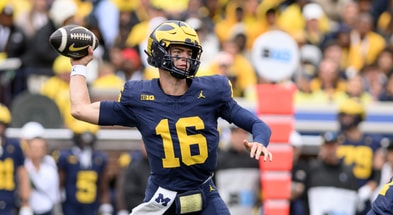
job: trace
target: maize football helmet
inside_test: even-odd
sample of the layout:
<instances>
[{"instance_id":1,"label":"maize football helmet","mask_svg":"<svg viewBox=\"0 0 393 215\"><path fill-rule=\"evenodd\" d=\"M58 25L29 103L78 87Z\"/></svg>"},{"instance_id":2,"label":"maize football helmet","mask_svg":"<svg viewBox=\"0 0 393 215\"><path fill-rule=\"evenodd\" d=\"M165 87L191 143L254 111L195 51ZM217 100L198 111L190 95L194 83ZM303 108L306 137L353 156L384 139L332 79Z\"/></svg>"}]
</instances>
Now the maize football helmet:
<instances>
[{"instance_id":1,"label":"maize football helmet","mask_svg":"<svg viewBox=\"0 0 393 215\"><path fill-rule=\"evenodd\" d=\"M70 127L71 132L72 130L74 144L81 148L87 147L88 146L92 147L95 143L97 139L97 134L99 130L100 127L97 125L78 120L75 120Z\"/></svg>"},{"instance_id":2,"label":"maize football helmet","mask_svg":"<svg viewBox=\"0 0 393 215\"><path fill-rule=\"evenodd\" d=\"M339 111L339 114L355 115L359 116L360 120L365 120L366 116L366 111L364 106L358 101L354 99L346 99L346 100L341 103L340 102L338 113Z\"/></svg>"},{"instance_id":3,"label":"maize football helmet","mask_svg":"<svg viewBox=\"0 0 393 215\"><path fill-rule=\"evenodd\" d=\"M9 125L11 121L12 117L11 118L11 114L8 108L8 107L3 104L0 104L0 123L4 124L5 125Z\"/></svg>"},{"instance_id":4,"label":"maize football helmet","mask_svg":"<svg viewBox=\"0 0 393 215\"><path fill-rule=\"evenodd\" d=\"M339 105L338 116L338 120L340 127L341 130L348 130L358 126L360 123L366 119L366 111L363 105L358 101L350 98L345 101L344 101Z\"/></svg>"},{"instance_id":5,"label":"maize football helmet","mask_svg":"<svg viewBox=\"0 0 393 215\"><path fill-rule=\"evenodd\" d=\"M170 72L172 76L183 79L188 77L192 77L196 74L200 64L200 57L202 52L202 48L196 31L192 28L186 23L181 21L173 20L168 20L159 25L150 35L148 39L147 50L144 51L148 56L147 60L150 65L159 68L166 70ZM170 50L172 45L178 45L186 47L191 49L192 53L191 58L188 58L187 60L190 66L185 70L179 69L174 66L173 59L178 57L170 55Z\"/></svg>"}]
</instances>

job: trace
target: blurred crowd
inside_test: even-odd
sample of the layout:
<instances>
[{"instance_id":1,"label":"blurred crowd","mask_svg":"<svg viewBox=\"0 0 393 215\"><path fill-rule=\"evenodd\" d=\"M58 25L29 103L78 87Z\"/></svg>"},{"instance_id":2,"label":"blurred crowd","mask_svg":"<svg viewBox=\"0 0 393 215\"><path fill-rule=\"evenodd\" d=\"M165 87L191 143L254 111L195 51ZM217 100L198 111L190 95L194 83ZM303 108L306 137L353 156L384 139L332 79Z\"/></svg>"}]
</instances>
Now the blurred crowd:
<instances>
[{"instance_id":1,"label":"blurred crowd","mask_svg":"<svg viewBox=\"0 0 393 215\"><path fill-rule=\"evenodd\" d=\"M349 105L352 109L342 111L340 117L346 114L355 118L353 124L341 129L341 133L333 138L324 139L330 148L321 148L323 160L327 159L330 150L336 150L330 143L343 143L347 141L346 145L371 147L370 142L375 143L370 154L362 154L365 150L359 150L360 157L345 160L347 164L359 165L367 170L357 170L351 178L369 180L347 189L356 190L362 188L364 204L358 211L365 211L380 181L378 176L383 168L384 161L373 159L379 156L378 150L383 148L380 138L365 136L357 130L350 130L347 138L341 139L345 129L354 129L364 118L364 106L376 102L388 102L393 100L393 1L389 0L180 0L0 0L0 103L10 109L17 96L27 94L38 94L50 98L58 108L65 126L73 131L81 126L70 114L69 93L69 79L71 68L69 59L58 54L48 43L49 36L59 27L70 24L82 25L94 32L101 43L94 52L94 60L90 63L87 78L90 90L111 93L94 94L99 100L106 96L115 100L125 81L158 78L158 72L147 64L145 50L149 33L163 20L176 19L185 21L195 29L199 35L203 50L198 76L219 74L228 76L232 83L234 96L256 102L255 85L271 82L260 74L251 59L254 43L258 37L270 31L281 30L291 36L298 46L300 58L299 66L290 78L281 82L294 84L297 88L294 100L296 104L348 104L349 99L363 106ZM92 151L80 149L76 144L74 148L59 154L55 168L63 171L58 180L62 183L67 176L64 171L80 171L70 169L76 157L81 160L92 155ZM107 195L99 201L88 195L81 195L80 201L98 202L105 207L100 209L103 214L113 212L114 208L108 208ZM307 201L307 193L302 187L311 188L313 179L299 179L301 192L296 194L296 199ZM81 174L81 181L95 182L103 170L98 167L93 171ZM299 167L301 172L318 171L321 164L314 161L311 169ZM143 187L144 176L132 180L141 185L127 188L136 189ZM48 208L55 209L62 196L56 196ZM141 154L134 155L140 165L147 166ZM105 163L107 158L99 153L96 165ZM119 213L127 214L127 206L120 203ZM27 167L34 173L34 161L27 161ZM344 157L349 150L340 149L339 157ZM78 138L87 138L80 131L75 133ZM305 205L292 214L301 214ZM129 158L124 158L123 166L128 166ZM370 189L364 187L369 181L373 182ZM129 191L142 195L141 189ZM79 210L71 207L69 214ZM41 141L33 142L43 148ZM11 120L6 119L4 124L8 126ZM48 169L54 161L47 161ZM135 174L121 173L130 177ZM74 139L75 143L83 141ZM344 166L345 174L349 173ZM136 166L129 169L135 171ZM89 168L94 164L88 163ZM382 177L389 178L390 174Z\"/></svg>"}]
</instances>

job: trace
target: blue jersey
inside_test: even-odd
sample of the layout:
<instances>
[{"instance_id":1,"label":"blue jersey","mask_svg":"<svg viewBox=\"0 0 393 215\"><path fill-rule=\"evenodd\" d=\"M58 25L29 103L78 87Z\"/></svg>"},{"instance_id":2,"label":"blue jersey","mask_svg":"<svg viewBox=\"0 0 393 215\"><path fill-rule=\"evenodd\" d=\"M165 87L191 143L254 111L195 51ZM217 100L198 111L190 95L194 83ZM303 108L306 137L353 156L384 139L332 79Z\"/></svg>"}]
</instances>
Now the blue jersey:
<instances>
[{"instance_id":1,"label":"blue jersey","mask_svg":"<svg viewBox=\"0 0 393 215\"><path fill-rule=\"evenodd\" d=\"M373 172L374 154L381 146L381 141L382 137L375 135L364 135L360 141L351 141L345 138L343 142L339 147L337 152L339 157L343 158L345 163L349 165L353 166L353 172L355 176L358 180L358 186L360 187L367 183L368 179L369 181L372 176Z\"/></svg>"},{"instance_id":2,"label":"blue jersey","mask_svg":"<svg viewBox=\"0 0 393 215\"><path fill-rule=\"evenodd\" d=\"M0 156L0 202L4 202L6 208L0 208L0 210L8 208L13 208L15 205L15 192L17 188L17 181L16 177L17 173L16 172L18 168L24 165L24 161L25 157L18 141L14 139L5 139L5 143L3 146L3 152Z\"/></svg>"},{"instance_id":3,"label":"blue jersey","mask_svg":"<svg viewBox=\"0 0 393 215\"><path fill-rule=\"evenodd\" d=\"M389 182L384 185L384 186L380 191L376 199L372 204L372 208L368 213L367 215L393 215L393 178L391 178Z\"/></svg>"},{"instance_id":4,"label":"blue jersey","mask_svg":"<svg viewBox=\"0 0 393 215\"><path fill-rule=\"evenodd\" d=\"M99 204L99 194L100 196L99 184L107 164L107 155L101 152L94 151L92 155L92 163L91 167L87 168L83 168L80 163L77 155L73 151L72 149L68 149L61 152L58 161L58 165L59 169L65 172L65 182L64 186L66 195L65 205L69 204L74 205L95 206L93 207L98 208Z\"/></svg>"},{"instance_id":5,"label":"blue jersey","mask_svg":"<svg viewBox=\"0 0 393 215\"><path fill-rule=\"evenodd\" d=\"M254 114L240 107L232 97L231 84L225 76L208 76L189 79L189 88L183 96L173 96L167 95L161 90L158 79L138 81L130 81L125 84L118 102L111 101L101 102L99 122L100 125L118 125L136 127L141 132L148 156L151 168L151 180L159 186L176 191L188 190L201 184L211 176L216 166L219 141L219 134L217 127L219 117L231 122L253 134L254 141L267 145L270 137L270 129Z\"/></svg>"}]
</instances>

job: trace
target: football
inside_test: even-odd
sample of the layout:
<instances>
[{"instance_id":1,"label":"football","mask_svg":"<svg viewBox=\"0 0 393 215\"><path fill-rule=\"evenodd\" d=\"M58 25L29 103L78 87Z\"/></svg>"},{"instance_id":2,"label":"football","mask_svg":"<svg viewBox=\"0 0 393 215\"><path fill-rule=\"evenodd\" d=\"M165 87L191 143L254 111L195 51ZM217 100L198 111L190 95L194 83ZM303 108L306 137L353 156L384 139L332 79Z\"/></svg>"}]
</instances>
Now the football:
<instances>
[{"instance_id":1,"label":"football","mask_svg":"<svg viewBox=\"0 0 393 215\"><path fill-rule=\"evenodd\" d=\"M76 25L67 25L59 28L51 34L49 38L49 42L54 49L60 54L72 58L80 58L88 55L88 46L92 46L94 50L98 46L99 42L96 36L88 29L82 26Z\"/></svg>"}]
</instances>

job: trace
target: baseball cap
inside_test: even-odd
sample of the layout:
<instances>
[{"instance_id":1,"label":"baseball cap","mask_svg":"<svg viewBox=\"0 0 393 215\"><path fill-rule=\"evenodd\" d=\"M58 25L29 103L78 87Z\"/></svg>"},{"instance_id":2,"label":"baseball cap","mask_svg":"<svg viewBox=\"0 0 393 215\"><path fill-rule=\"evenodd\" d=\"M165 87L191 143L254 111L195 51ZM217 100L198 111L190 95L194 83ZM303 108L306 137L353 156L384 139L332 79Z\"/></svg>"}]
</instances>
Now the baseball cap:
<instances>
[{"instance_id":1,"label":"baseball cap","mask_svg":"<svg viewBox=\"0 0 393 215\"><path fill-rule=\"evenodd\" d=\"M34 121L30 121L25 124L24 125L21 129L21 133L20 137L29 140L35 138L43 138L45 129L44 128L40 123Z\"/></svg>"},{"instance_id":2,"label":"baseball cap","mask_svg":"<svg viewBox=\"0 0 393 215\"><path fill-rule=\"evenodd\" d=\"M323 142L325 144L335 143L338 142L338 135L337 133L332 131L327 131L329 132L326 132L322 134Z\"/></svg>"},{"instance_id":3,"label":"baseball cap","mask_svg":"<svg viewBox=\"0 0 393 215\"><path fill-rule=\"evenodd\" d=\"M65 20L74 16L77 12L77 5L71 0L55 0L52 4L49 11L49 15L52 20L57 27L58 27L62 26Z\"/></svg>"},{"instance_id":4,"label":"baseball cap","mask_svg":"<svg viewBox=\"0 0 393 215\"><path fill-rule=\"evenodd\" d=\"M317 19L321 18L324 14L322 7L319 4L315 3L309 3L305 5L303 9L303 15L306 20Z\"/></svg>"}]
</instances>

